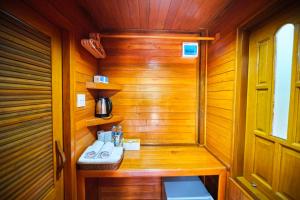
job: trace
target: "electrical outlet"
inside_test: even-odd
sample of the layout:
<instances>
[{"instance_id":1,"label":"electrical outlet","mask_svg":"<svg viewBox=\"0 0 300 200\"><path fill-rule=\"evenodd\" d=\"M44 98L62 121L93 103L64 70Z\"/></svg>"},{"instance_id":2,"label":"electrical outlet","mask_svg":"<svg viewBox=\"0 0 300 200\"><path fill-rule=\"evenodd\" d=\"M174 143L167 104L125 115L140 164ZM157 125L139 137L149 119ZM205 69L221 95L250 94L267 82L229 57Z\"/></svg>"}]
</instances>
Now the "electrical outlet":
<instances>
[{"instance_id":1,"label":"electrical outlet","mask_svg":"<svg viewBox=\"0 0 300 200\"><path fill-rule=\"evenodd\" d=\"M77 94L77 107L85 107L86 103L85 102L85 94Z\"/></svg>"}]
</instances>

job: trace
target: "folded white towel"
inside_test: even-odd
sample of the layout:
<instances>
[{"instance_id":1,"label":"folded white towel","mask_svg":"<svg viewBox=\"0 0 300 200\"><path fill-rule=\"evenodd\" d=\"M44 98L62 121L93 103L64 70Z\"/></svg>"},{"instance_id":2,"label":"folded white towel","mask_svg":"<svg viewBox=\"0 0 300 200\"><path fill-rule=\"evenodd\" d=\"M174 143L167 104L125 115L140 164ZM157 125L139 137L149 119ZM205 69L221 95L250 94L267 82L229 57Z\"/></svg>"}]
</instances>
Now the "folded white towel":
<instances>
[{"instance_id":1,"label":"folded white towel","mask_svg":"<svg viewBox=\"0 0 300 200\"><path fill-rule=\"evenodd\" d=\"M92 159L96 157L99 153L104 144L104 142L100 141L95 141L92 145L87 148L84 153L84 158L88 159Z\"/></svg>"},{"instance_id":2,"label":"folded white towel","mask_svg":"<svg viewBox=\"0 0 300 200\"><path fill-rule=\"evenodd\" d=\"M110 156L104 159L103 159L98 156L92 159L86 158L85 159L84 154L82 154L77 163L80 164L106 164L115 163L119 162L123 154L123 147L114 147Z\"/></svg>"},{"instance_id":3,"label":"folded white towel","mask_svg":"<svg viewBox=\"0 0 300 200\"><path fill-rule=\"evenodd\" d=\"M111 142L106 142L102 147L99 153L98 157L102 158L103 159L107 159L111 155L114 148L114 144Z\"/></svg>"}]
</instances>

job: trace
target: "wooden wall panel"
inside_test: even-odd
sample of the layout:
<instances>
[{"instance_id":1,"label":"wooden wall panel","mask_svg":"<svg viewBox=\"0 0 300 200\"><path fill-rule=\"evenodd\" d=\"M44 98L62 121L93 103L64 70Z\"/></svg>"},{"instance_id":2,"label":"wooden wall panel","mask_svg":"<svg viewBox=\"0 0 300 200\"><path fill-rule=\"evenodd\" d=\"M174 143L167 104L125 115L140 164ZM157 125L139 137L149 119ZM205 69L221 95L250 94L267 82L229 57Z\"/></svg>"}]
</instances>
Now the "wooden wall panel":
<instances>
[{"instance_id":1,"label":"wooden wall panel","mask_svg":"<svg viewBox=\"0 0 300 200\"><path fill-rule=\"evenodd\" d=\"M279 0L265 0L253 2L249 0L244 1L237 1L227 7L225 12L221 13L209 26L209 35L214 35L218 34L217 40L210 43L208 47L208 64L207 69L208 73L207 82L208 87L207 98L207 123L206 127L207 131L206 140L206 144L207 148L227 165L233 167L233 159L237 159L232 157L234 149L233 148L234 144L233 143L236 134L245 134L237 132L239 131L235 123L236 118L235 112L240 111L235 109L235 104L236 94L241 95L240 91L236 91L236 83L240 80L236 77L237 69L237 56L242 55L237 53L237 31L238 27L252 19L257 15L262 13L262 11L276 4ZM239 187L229 184L228 187L229 199L248 199L243 196ZM240 166L242 163L236 163ZM244 9L246 5L247 9Z\"/></svg>"},{"instance_id":2,"label":"wooden wall panel","mask_svg":"<svg viewBox=\"0 0 300 200\"><path fill-rule=\"evenodd\" d=\"M75 66L75 84L74 82L75 88L75 95L74 99L76 100L76 94L86 94L86 106L81 108L77 108L75 104L74 107L75 135L76 146L75 153L76 160L77 160L86 147L94 141L97 129L97 126L91 127L82 126L81 124L85 124L84 121L88 118L94 117L95 107L95 99L97 95L96 91L86 89L86 82L93 81L93 76L98 73L98 69L97 60L93 57L81 47L79 41L81 40L78 38L75 40L73 61Z\"/></svg>"},{"instance_id":3,"label":"wooden wall panel","mask_svg":"<svg viewBox=\"0 0 300 200\"><path fill-rule=\"evenodd\" d=\"M98 199L103 200L135 200L133 199L140 200L144 199L153 200L161 200L161 177L154 177L152 178L104 178L98 179Z\"/></svg>"},{"instance_id":4,"label":"wooden wall panel","mask_svg":"<svg viewBox=\"0 0 300 200\"><path fill-rule=\"evenodd\" d=\"M269 1L263 0L253 4L247 1L238 1L227 8L227 11L222 14L220 18L217 18L209 25L210 35L220 34L220 38L210 44L208 48L208 69L207 86L208 90L207 95L207 130L206 143L207 147L227 165L231 165L232 159L231 155L232 155L233 126L234 124L233 119L235 91L235 85L236 79L235 75L236 71L236 38L238 26L246 20L253 17L256 14L263 8L265 8L276 2L276 0ZM242 9L245 5L248 5L246 10Z\"/></svg>"},{"instance_id":5,"label":"wooden wall panel","mask_svg":"<svg viewBox=\"0 0 300 200\"><path fill-rule=\"evenodd\" d=\"M233 106L234 92L235 70L235 55L236 51L235 46L235 30L222 39L222 41L218 41L209 45L208 56L207 83L207 109L206 144L209 149L228 165L230 165L231 159L231 153L233 125Z\"/></svg>"},{"instance_id":6,"label":"wooden wall panel","mask_svg":"<svg viewBox=\"0 0 300 200\"><path fill-rule=\"evenodd\" d=\"M113 114L123 115L125 119L121 124L123 127L125 137L132 138L141 138L142 144L193 144L197 142L198 79L198 59L192 58L182 58L181 53L182 41L178 40L144 39L104 39L103 44L108 56L99 62L100 74L108 76L110 82L123 85L123 90L115 94L111 97L113 102Z\"/></svg>"},{"instance_id":7,"label":"wooden wall panel","mask_svg":"<svg viewBox=\"0 0 300 200\"><path fill-rule=\"evenodd\" d=\"M221 15L209 24L209 31L210 35L218 34L216 41L211 42L208 47L207 86L208 90L207 95L207 132L206 143L207 147L223 161L226 165L231 165L232 159L232 153L233 127L234 123L233 119L234 113L234 105L236 81L237 45L236 41L237 37L237 30L240 25L253 18L265 9L275 4L278 0L263 0L252 4L248 1L238 1L227 7L226 12L219 14ZM247 4L247 10L243 9Z\"/></svg>"}]
</instances>

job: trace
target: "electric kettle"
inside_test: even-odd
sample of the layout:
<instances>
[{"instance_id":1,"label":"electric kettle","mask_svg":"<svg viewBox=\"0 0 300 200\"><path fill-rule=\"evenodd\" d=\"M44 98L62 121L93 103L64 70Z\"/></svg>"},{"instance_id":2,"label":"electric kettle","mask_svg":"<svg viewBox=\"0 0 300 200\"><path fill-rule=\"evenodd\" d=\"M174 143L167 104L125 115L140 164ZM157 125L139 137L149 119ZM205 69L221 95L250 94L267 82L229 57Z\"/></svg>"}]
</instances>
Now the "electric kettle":
<instances>
[{"instance_id":1,"label":"electric kettle","mask_svg":"<svg viewBox=\"0 0 300 200\"><path fill-rule=\"evenodd\" d=\"M112 108L112 104L111 100L107 97L103 97L96 99L96 105L95 112L95 116L101 118L107 118L111 117Z\"/></svg>"}]
</instances>

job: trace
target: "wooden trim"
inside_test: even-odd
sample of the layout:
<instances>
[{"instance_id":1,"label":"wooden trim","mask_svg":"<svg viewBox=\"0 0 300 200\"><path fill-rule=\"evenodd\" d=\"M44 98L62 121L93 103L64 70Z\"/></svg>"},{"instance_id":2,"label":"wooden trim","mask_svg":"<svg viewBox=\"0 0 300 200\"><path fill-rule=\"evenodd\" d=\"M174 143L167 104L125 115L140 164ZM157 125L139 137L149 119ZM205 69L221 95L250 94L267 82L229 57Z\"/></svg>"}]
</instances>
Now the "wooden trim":
<instances>
[{"instance_id":1,"label":"wooden trim","mask_svg":"<svg viewBox=\"0 0 300 200\"><path fill-rule=\"evenodd\" d=\"M100 34L100 37L105 38L111 38L128 39L166 39L181 40L198 41L212 41L216 38L212 37L208 37L194 36L175 36L157 35L149 35L127 34Z\"/></svg>"},{"instance_id":2,"label":"wooden trim","mask_svg":"<svg viewBox=\"0 0 300 200\"><path fill-rule=\"evenodd\" d=\"M119 177L117 178L124 177L154 177L154 176L158 177L162 177L183 176L204 176L217 175L221 175L225 180L221 180L219 184L219 185L223 185L226 181L226 170L224 169L196 169L194 170L192 169L188 171L183 170L179 169L163 169L165 170L157 169L152 169L154 170L148 169L149 170L144 169L146 170L122 170L124 171L116 170L77 170L77 173L78 177L91 177L89 178L98 177ZM225 191L225 187L223 191L224 193Z\"/></svg>"},{"instance_id":3,"label":"wooden trim","mask_svg":"<svg viewBox=\"0 0 300 200\"><path fill-rule=\"evenodd\" d=\"M201 64L201 55L203 54L201 46L201 42L198 42L199 47L200 45L198 52L198 57L196 65L197 65L196 72L196 99L197 103L196 106L195 121L196 119L195 128L195 142L196 144L200 144L200 139L202 132L202 130L200 130L200 126L201 124L200 120L201 116L200 111L201 106L200 103L200 88Z\"/></svg>"},{"instance_id":4,"label":"wooden trim","mask_svg":"<svg viewBox=\"0 0 300 200\"><path fill-rule=\"evenodd\" d=\"M249 33L239 28L237 32L237 40L236 49L237 47L236 56L236 66L235 81L236 79L235 86L234 106L233 119L234 123L233 130L233 149L231 158L232 158L231 164L232 166L231 176L235 177L242 174L243 172L245 135L246 117L247 93L248 71L248 60L249 38Z\"/></svg>"},{"instance_id":5,"label":"wooden trim","mask_svg":"<svg viewBox=\"0 0 300 200\"><path fill-rule=\"evenodd\" d=\"M64 171L65 199L75 199L76 195L76 184L71 184L76 182L76 161L72 154L74 154L75 150L74 120L74 113L73 109L74 107L74 93L75 93L73 84L75 79L73 67L71 57L71 41L72 37L69 31L64 30L62 35L63 47L63 103L63 107L64 113L63 111L64 133L64 149L66 156L66 163Z\"/></svg>"},{"instance_id":6,"label":"wooden trim","mask_svg":"<svg viewBox=\"0 0 300 200\"><path fill-rule=\"evenodd\" d=\"M85 198L86 191L85 190L85 177L80 175L81 174L77 174L77 190L78 194L77 199L80 200L84 200Z\"/></svg>"},{"instance_id":7,"label":"wooden trim","mask_svg":"<svg viewBox=\"0 0 300 200\"><path fill-rule=\"evenodd\" d=\"M207 94L206 86L207 82L207 60L208 44L207 42L203 42L200 46L200 54L199 75L199 79L198 77L199 83L199 87L198 89L199 91L198 100L199 98L198 119L199 142L199 144L205 144L206 138L206 108L207 98L206 100Z\"/></svg>"},{"instance_id":8,"label":"wooden trim","mask_svg":"<svg viewBox=\"0 0 300 200\"><path fill-rule=\"evenodd\" d=\"M218 182L218 199L227 199L225 198L226 194L226 187L223 186L226 186L227 174L227 172L226 171L222 171L219 175Z\"/></svg>"}]
</instances>

